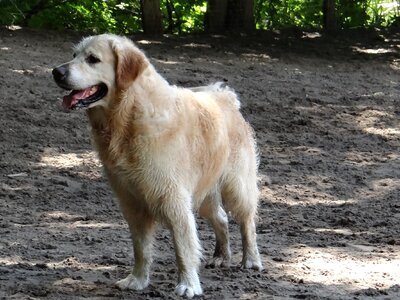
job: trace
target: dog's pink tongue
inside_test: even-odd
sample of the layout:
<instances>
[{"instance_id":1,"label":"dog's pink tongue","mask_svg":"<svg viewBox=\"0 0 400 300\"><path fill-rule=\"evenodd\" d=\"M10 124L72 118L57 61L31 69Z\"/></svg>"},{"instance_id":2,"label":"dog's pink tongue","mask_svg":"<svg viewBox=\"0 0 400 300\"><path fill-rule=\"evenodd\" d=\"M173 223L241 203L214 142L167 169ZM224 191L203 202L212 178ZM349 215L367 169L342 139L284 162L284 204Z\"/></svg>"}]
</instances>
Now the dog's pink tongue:
<instances>
[{"instance_id":1,"label":"dog's pink tongue","mask_svg":"<svg viewBox=\"0 0 400 300\"><path fill-rule=\"evenodd\" d=\"M86 98L88 93L90 92L90 88L83 90L74 90L68 95L63 97L63 107L69 109L70 109L81 99L82 99Z\"/></svg>"}]
</instances>

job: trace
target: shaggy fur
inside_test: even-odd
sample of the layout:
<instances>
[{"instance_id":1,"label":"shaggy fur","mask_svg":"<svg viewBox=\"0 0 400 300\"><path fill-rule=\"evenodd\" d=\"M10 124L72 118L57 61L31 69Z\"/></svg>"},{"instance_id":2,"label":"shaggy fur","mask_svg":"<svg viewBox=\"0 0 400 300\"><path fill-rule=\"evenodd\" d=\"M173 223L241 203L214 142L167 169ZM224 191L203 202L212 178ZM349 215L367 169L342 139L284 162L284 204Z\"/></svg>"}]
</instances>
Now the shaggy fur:
<instances>
[{"instance_id":1,"label":"shaggy fur","mask_svg":"<svg viewBox=\"0 0 400 300\"><path fill-rule=\"evenodd\" d=\"M61 66L67 71L64 77L58 76L57 83L66 89L81 90L103 82L108 88L107 94L101 99L89 105L87 111L92 129L93 140L109 181L118 198L121 210L129 225L133 240L135 264L131 273L128 277L117 282L118 287L140 290L148 286L150 265L152 261L152 246L156 224L161 222L172 231L179 277L175 293L189 297L202 294L198 273L201 254L201 248L197 234L194 213L198 213L209 221L215 231L216 243L214 256L209 263L214 266L229 266L230 260L227 211L240 224L243 247L242 267L262 270L262 265L256 244L255 221L258 199L257 176L257 157L254 138L252 130L239 111L240 104L235 93L230 89L219 84L189 89L173 86L160 76L142 52L127 38L107 34L85 38L75 47L75 59ZM88 55L94 55L99 61L88 63Z\"/></svg>"}]
</instances>

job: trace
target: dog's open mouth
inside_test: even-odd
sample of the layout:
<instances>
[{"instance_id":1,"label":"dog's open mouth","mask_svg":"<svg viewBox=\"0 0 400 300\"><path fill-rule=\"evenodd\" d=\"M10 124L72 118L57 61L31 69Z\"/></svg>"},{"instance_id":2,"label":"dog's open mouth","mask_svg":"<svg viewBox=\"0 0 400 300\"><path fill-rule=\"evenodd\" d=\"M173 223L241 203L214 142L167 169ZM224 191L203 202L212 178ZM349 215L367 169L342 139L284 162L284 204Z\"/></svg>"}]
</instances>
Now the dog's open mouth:
<instances>
[{"instance_id":1,"label":"dog's open mouth","mask_svg":"<svg viewBox=\"0 0 400 300\"><path fill-rule=\"evenodd\" d=\"M91 104L96 102L100 100L107 94L108 90L107 86L103 83L92 86L82 90L74 90L68 95L63 97L63 106L68 109L85 108Z\"/></svg>"}]
</instances>

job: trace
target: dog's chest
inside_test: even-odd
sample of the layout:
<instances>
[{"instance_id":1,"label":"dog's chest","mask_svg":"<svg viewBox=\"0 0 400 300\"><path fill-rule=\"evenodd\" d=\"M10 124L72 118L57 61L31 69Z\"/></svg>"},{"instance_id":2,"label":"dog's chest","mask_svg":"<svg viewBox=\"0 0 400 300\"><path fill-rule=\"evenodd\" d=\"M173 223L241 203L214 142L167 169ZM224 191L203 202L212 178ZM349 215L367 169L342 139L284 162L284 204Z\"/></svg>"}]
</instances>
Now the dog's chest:
<instances>
[{"instance_id":1,"label":"dog's chest","mask_svg":"<svg viewBox=\"0 0 400 300\"><path fill-rule=\"evenodd\" d=\"M168 158L164 157L164 151L154 151L154 147L150 141L145 141L137 140L133 138L129 139L119 139L117 144L110 134L101 133L103 134L95 134L93 140L98 151L99 157L108 174L119 178L121 182L123 182L128 185L135 185L146 184L160 178L165 178L165 173L170 161Z\"/></svg>"},{"instance_id":2,"label":"dog's chest","mask_svg":"<svg viewBox=\"0 0 400 300\"><path fill-rule=\"evenodd\" d=\"M178 182L176 174L167 169L165 164L159 161L153 157L149 157L144 155L136 155L132 156L132 153L123 153L121 156L111 161L103 161L105 172L112 186L115 191L124 191L131 195L136 199L144 199L148 204L161 198L172 190L175 190L178 185Z\"/></svg>"}]
</instances>

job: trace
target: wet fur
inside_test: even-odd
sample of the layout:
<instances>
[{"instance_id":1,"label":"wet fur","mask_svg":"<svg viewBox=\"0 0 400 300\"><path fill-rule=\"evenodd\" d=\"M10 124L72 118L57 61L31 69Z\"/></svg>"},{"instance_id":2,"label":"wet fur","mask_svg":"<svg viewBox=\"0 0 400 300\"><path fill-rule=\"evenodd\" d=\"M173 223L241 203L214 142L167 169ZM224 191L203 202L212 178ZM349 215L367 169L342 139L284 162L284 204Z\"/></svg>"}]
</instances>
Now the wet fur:
<instances>
[{"instance_id":1,"label":"wet fur","mask_svg":"<svg viewBox=\"0 0 400 300\"><path fill-rule=\"evenodd\" d=\"M201 255L201 246L197 235L194 212L209 220L216 234L216 247L214 256L209 263L216 266L229 266L230 256L227 211L240 224L243 243L243 254L242 265L247 268L263 269L257 248L254 220L256 216L258 196L257 181L257 157L254 138L252 130L239 111L239 102L235 93L230 89L217 85L188 89L171 86L159 75L143 53L128 39L112 35L100 35L82 41L76 48L79 56L90 51L96 53L107 66L98 65L95 70L73 66L78 74L73 74L75 78L97 77L109 86L109 93L100 103L89 108L87 112L92 129L93 140L112 188L117 196L123 214L129 225L134 245L135 265L130 275L116 284L121 288L144 289L149 283L149 272L152 259L152 246L156 224L161 222L171 230L174 241L179 276L176 293L190 297L202 294L198 273Z\"/></svg>"}]
</instances>

